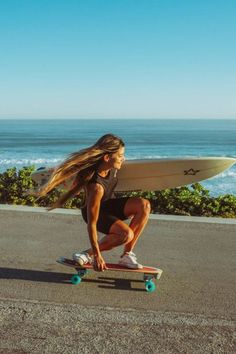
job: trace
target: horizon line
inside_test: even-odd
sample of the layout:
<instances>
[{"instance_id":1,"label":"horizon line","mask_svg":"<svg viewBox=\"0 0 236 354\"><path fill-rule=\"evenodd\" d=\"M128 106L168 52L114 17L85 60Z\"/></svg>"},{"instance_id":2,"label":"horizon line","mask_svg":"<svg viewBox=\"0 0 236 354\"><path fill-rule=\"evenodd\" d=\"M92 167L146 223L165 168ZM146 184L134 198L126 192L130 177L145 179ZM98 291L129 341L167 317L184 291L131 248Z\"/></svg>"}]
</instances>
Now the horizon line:
<instances>
[{"instance_id":1,"label":"horizon line","mask_svg":"<svg viewBox=\"0 0 236 354\"><path fill-rule=\"evenodd\" d=\"M98 118L92 117L0 117L0 120L143 120L147 119L152 120L236 120L236 117L96 117Z\"/></svg>"}]
</instances>

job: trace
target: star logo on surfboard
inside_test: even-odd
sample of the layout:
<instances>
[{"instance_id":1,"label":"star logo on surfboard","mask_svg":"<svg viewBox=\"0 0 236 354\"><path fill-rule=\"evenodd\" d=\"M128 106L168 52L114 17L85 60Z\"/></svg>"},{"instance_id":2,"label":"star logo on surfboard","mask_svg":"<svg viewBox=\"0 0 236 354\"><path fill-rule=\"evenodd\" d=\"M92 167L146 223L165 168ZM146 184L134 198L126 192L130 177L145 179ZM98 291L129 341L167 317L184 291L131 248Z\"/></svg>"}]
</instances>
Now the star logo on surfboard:
<instances>
[{"instance_id":1,"label":"star logo on surfboard","mask_svg":"<svg viewBox=\"0 0 236 354\"><path fill-rule=\"evenodd\" d=\"M196 175L199 171L200 173L200 170L196 170L192 168L188 170L186 170L184 171L184 175Z\"/></svg>"}]
</instances>

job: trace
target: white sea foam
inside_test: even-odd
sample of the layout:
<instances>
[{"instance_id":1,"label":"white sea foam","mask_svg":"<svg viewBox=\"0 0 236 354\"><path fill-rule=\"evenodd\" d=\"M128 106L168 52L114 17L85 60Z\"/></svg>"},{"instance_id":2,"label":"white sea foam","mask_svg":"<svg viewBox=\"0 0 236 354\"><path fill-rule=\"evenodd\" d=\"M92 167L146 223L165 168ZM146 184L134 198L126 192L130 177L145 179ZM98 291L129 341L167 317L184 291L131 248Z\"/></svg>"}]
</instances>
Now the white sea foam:
<instances>
[{"instance_id":1,"label":"white sea foam","mask_svg":"<svg viewBox=\"0 0 236 354\"><path fill-rule=\"evenodd\" d=\"M30 158L28 159L0 159L0 165L1 167L6 166L6 167L10 165L15 166L25 166L43 164L47 164L45 165L51 164L55 164L63 160L58 158L50 158L52 159L44 158L46 159L41 158L30 159Z\"/></svg>"},{"instance_id":2,"label":"white sea foam","mask_svg":"<svg viewBox=\"0 0 236 354\"><path fill-rule=\"evenodd\" d=\"M232 178L236 178L236 171L230 170L223 172L221 175L222 178L226 178L231 177Z\"/></svg>"},{"instance_id":3,"label":"white sea foam","mask_svg":"<svg viewBox=\"0 0 236 354\"><path fill-rule=\"evenodd\" d=\"M128 160L143 159L161 159L170 158L169 156L153 155L138 154L136 153L135 155L129 154L131 155L126 155L126 159Z\"/></svg>"},{"instance_id":4,"label":"white sea foam","mask_svg":"<svg viewBox=\"0 0 236 354\"><path fill-rule=\"evenodd\" d=\"M227 170L217 175L212 177L211 180L222 179L229 179L229 178L233 180L236 179L236 169L235 171L231 169L233 169L233 167L229 170Z\"/></svg>"}]
</instances>

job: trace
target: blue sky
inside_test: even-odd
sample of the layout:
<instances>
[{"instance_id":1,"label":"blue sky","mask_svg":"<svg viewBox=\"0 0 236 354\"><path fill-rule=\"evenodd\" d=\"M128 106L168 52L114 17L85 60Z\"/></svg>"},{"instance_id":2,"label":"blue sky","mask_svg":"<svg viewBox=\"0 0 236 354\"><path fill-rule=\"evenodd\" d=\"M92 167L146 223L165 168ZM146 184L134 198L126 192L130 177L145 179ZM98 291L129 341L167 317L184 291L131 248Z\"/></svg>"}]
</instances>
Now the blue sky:
<instances>
[{"instance_id":1,"label":"blue sky","mask_svg":"<svg viewBox=\"0 0 236 354\"><path fill-rule=\"evenodd\" d=\"M236 118L236 48L235 44L236 32L236 0L76 0L0 0L0 118Z\"/></svg>"}]
</instances>

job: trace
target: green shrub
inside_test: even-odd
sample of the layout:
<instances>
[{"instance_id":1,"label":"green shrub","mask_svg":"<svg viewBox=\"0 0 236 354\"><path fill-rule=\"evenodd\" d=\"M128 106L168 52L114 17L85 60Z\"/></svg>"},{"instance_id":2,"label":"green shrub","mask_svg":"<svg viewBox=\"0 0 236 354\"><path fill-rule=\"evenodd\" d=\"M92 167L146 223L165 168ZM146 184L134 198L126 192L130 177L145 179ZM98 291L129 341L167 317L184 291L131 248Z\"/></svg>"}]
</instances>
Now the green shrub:
<instances>
[{"instance_id":1,"label":"green shrub","mask_svg":"<svg viewBox=\"0 0 236 354\"><path fill-rule=\"evenodd\" d=\"M151 203L152 209L152 213L168 214L175 215L198 216L215 217L236 218L236 196L232 195L227 195L216 197L212 197L207 189L206 189L199 183L195 183L195 184L172 189L167 189L162 191L142 192L132 192L124 194L120 193L117 195L121 196L124 195L142 197L148 199Z\"/></svg>"},{"instance_id":2,"label":"green shrub","mask_svg":"<svg viewBox=\"0 0 236 354\"><path fill-rule=\"evenodd\" d=\"M0 202L3 204L12 204L31 205L35 205L34 201L36 198L31 195L26 195L26 191L33 188L35 185L30 176L34 170L34 166L29 167L25 167L17 172L16 168L12 168L1 174L0 175Z\"/></svg>"},{"instance_id":3,"label":"green shrub","mask_svg":"<svg viewBox=\"0 0 236 354\"><path fill-rule=\"evenodd\" d=\"M117 193L118 196L133 196L142 197L150 200L152 208L152 213L156 213L178 215L204 216L232 218L236 218L236 196L229 194L217 197L212 197L207 189L197 182L195 184L188 186L160 191L138 192ZM35 169L34 165L17 171L15 167L10 169L0 175L0 204L9 204L47 207L53 204L63 192L56 189L52 190L48 195L37 200L36 196L29 192L37 187L35 183L31 178L31 174ZM64 208L80 208L83 200L83 195L80 195L70 200L65 203Z\"/></svg>"},{"instance_id":4,"label":"green shrub","mask_svg":"<svg viewBox=\"0 0 236 354\"><path fill-rule=\"evenodd\" d=\"M0 175L0 203L3 204L24 205L33 206L47 207L51 205L58 199L62 192L56 189L52 190L48 195L39 199L32 193L37 190L37 185L31 178L31 173L36 170L34 166L29 167L25 167L18 171L14 168L9 169L5 172ZM81 203L81 196L68 201L64 206L66 208L71 208L80 207Z\"/></svg>"}]
</instances>

